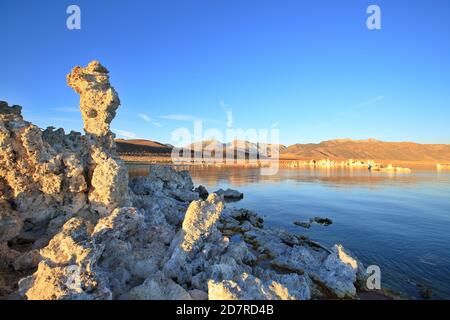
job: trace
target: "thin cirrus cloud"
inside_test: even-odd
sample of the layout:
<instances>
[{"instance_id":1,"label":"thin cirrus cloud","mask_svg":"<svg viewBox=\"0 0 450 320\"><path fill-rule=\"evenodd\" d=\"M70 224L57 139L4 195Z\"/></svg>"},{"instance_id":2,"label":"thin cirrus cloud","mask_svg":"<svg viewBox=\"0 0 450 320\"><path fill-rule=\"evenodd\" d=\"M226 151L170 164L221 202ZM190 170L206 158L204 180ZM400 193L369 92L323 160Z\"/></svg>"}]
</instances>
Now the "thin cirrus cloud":
<instances>
[{"instance_id":1,"label":"thin cirrus cloud","mask_svg":"<svg viewBox=\"0 0 450 320\"><path fill-rule=\"evenodd\" d=\"M81 119L74 118L60 117L51 117L47 119L49 119L56 122L62 122L73 123L77 123L77 124L81 122Z\"/></svg>"},{"instance_id":2,"label":"thin cirrus cloud","mask_svg":"<svg viewBox=\"0 0 450 320\"><path fill-rule=\"evenodd\" d=\"M119 129L114 129L113 127L112 131L119 137L129 139L142 139L136 133Z\"/></svg>"},{"instance_id":3,"label":"thin cirrus cloud","mask_svg":"<svg viewBox=\"0 0 450 320\"><path fill-rule=\"evenodd\" d=\"M167 115L159 116L158 118L166 120L178 121L187 122L201 121L203 122L222 123L222 121L214 120L216 119L204 118L200 118L192 115L180 114L171 114Z\"/></svg>"},{"instance_id":4,"label":"thin cirrus cloud","mask_svg":"<svg viewBox=\"0 0 450 320\"><path fill-rule=\"evenodd\" d=\"M160 116L159 118L168 120L181 121L194 121L199 120L198 118L191 115L179 114L172 114L168 115Z\"/></svg>"},{"instance_id":5,"label":"thin cirrus cloud","mask_svg":"<svg viewBox=\"0 0 450 320\"><path fill-rule=\"evenodd\" d=\"M375 97L374 97L362 103L361 103L355 107L363 107L368 106L379 101L384 99L384 96L377 96Z\"/></svg>"},{"instance_id":6,"label":"thin cirrus cloud","mask_svg":"<svg viewBox=\"0 0 450 320\"><path fill-rule=\"evenodd\" d=\"M78 108L72 107L68 107L64 106L66 107L58 107L52 108L53 111L62 112L71 113L80 112Z\"/></svg>"},{"instance_id":7,"label":"thin cirrus cloud","mask_svg":"<svg viewBox=\"0 0 450 320\"><path fill-rule=\"evenodd\" d=\"M147 115L145 114L138 114L138 118L139 117L145 121L146 122L153 124L153 125L158 127L162 127L162 125L158 122L153 119Z\"/></svg>"},{"instance_id":8,"label":"thin cirrus cloud","mask_svg":"<svg viewBox=\"0 0 450 320\"><path fill-rule=\"evenodd\" d=\"M145 121L148 122L152 121L152 119L150 117L145 114L138 114L139 117Z\"/></svg>"}]
</instances>

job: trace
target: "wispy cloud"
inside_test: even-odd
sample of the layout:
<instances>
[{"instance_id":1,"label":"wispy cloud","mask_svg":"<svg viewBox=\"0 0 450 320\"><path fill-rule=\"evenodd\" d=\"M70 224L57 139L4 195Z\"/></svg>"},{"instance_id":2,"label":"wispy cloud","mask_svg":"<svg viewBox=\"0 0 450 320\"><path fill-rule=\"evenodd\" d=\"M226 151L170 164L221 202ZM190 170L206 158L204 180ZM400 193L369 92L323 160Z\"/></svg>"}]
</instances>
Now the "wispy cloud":
<instances>
[{"instance_id":1,"label":"wispy cloud","mask_svg":"<svg viewBox=\"0 0 450 320\"><path fill-rule=\"evenodd\" d=\"M162 127L162 125L149 116L145 114L138 114L138 118L139 117L145 121L152 124L153 125L158 127Z\"/></svg>"},{"instance_id":2,"label":"wispy cloud","mask_svg":"<svg viewBox=\"0 0 450 320\"><path fill-rule=\"evenodd\" d=\"M356 106L357 107L365 107L381 100L384 99L384 96L378 96L374 97Z\"/></svg>"},{"instance_id":3,"label":"wispy cloud","mask_svg":"<svg viewBox=\"0 0 450 320\"><path fill-rule=\"evenodd\" d=\"M227 127L232 127L233 123L233 113L231 109L226 106L223 100L220 103L222 108L226 115L227 121Z\"/></svg>"},{"instance_id":4,"label":"wispy cloud","mask_svg":"<svg viewBox=\"0 0 450 320\"><path fill-rule=\"evenodd\" d=\"M152 119L150 117L145 114L138 114L139 117L145 121L148 122L152 121Z\"/></svg>"},{"instance_id":5,"label":"wispy cloud","mask_svg":"<svg viewBox=\"0 0 450 320\"><path fill-rule=\"evenodd\" d=\"M215 119L207 118L203 118L192 115L180 114L171 114L167 115L159 116L158 118L166 120L178 121L187 122L191 122L198 121L214 123L223 123L223 121L220 121Z\"/></svg>"},{"instance_id":6,"label":"wispy cloud","mask_svg":"<svg viewBox=\"0 0 450 320\"><path fill-rule=\"evenodd\" d=\"M81 119L75 118L58 117L50 117L49 120L60 122L64 122L77 123L81 123Z\"/></svg>"},{"instance_id":7,"label":"wispy cloud","mask_svg":"<svg viewBox=\"0 0 450 320\"><path fill-rule=\"evenodd\" d=\"M113 127L112 131L119 137L129 139L142 139L136 133L119 129L114 129Z\"/></svg>"},{"instance_id":8,"label":"wispy cloud","mask_svg":"<svg viewBox=\"0 0 450 320\"><path fill-rule=\"evenodd\" d=\"M65 106L67 107L60 107L52 108L53 111L62 112L71 113L80 112L78 108L73 107L69 107Z\"/></svg>"},{"instance_id":9,"label":"wispy cloud","mask_svg":"<svg viewBox=\"0 0 450 320\"><path fill-rule=\"evenodd\" d=\"M196 117L191 115L179 114L172 114L168 115L160 116L159 118L170 120L179 121L192 121L201 120Z\"/></svg>"}]
</instances>

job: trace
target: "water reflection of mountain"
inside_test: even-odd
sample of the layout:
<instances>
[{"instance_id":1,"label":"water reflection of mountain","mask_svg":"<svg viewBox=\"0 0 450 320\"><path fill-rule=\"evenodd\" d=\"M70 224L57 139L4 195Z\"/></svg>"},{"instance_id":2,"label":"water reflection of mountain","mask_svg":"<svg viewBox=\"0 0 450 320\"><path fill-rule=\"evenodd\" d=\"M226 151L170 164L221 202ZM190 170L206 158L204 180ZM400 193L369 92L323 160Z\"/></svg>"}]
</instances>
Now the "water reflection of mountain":
<instances>
[{"instance_id":1,"label":"water reflection of mountain","mask_svg":"<svg viewBox=\"0 0 450 320\"><path fill-rule=\"evenodd\" d=\"M189 170L194 181L198 183L213 187L222 184L232 185L237 187L255 184L275 184L288 181L296 184L317 183L331 185L338 187L353 187L357 186L361 187L376 188L386 184L393 185L413 185L430 181L436 178L435 172L421 172L409 174L403 174L376 172L371 172L366 169L345 169L340 168L324 169L280 169L277 175L267 176L262 176L259 168L242 168L232 167L224 168L193 166L176 166L177 170ZM129 170L130 176L138 176L147 175L149 171L149 165L130 165Z\"/></svg>"}]
</instances>

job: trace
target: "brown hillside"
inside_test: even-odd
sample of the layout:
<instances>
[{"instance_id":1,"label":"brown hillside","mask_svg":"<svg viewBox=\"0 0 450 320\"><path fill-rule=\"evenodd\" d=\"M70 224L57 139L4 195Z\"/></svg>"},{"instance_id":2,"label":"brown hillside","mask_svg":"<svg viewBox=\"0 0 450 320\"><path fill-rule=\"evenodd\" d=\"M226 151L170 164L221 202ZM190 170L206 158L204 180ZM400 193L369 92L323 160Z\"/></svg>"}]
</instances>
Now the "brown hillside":
<instances>
[{"instance_id":1,"label":"brown hillside","mask_svg":"<svg viewBox=\"0 0 450 320\"><path fill-rule=\"evenodd\" d=\"M359 159L365 159L385 161L406 161L436 163L446 163L450 162L450 144L421 144L410 142L384 142L373 139L363 140L339 139L335 140L324 141L316 144L296 144L288 147L280 146L280 157L283 159L322 159L327 158L336 160ZM119 153L133 155L168 154L172 151L172 146L163 144L149 140L131 140L117 139L116 141ZM246 143L247 150L234 149L237 147L232 143L224 144L217 141L216 144L224 150L232 148L239 153L245 153L253 148L258 148L256 144ZM210 145L213 141L203 141L203 147Z\"/></svg>"},{"instance_id":2,"label":"brown hillside","mask_svg":"<svg viewBox=\"0 0 450 320\"><path fill-rule=\"evenodd\" d=\"M132 139L128 140L122 139L116 139L117 150L121 154L151 154L170 153L173 147L163 144L154 141L141 139Z\"/></svg>"},{"instance_id":3,"label":"brown hillside","mask_svg":"<svg viewBox=\"0 0 450 320\"><path fill-rule=\"evenodd\" d=\"M384 160L407 161L435 162L450 161L450 145L446 144L421 144L410 142L384 142L373 139L363 140L339 139L337 140L324 141L317 144L297 144L289 146L282 154L285 158L311 158L320 159L324 158L337 159L365 159Z\"/></svg>"}]
</instances>

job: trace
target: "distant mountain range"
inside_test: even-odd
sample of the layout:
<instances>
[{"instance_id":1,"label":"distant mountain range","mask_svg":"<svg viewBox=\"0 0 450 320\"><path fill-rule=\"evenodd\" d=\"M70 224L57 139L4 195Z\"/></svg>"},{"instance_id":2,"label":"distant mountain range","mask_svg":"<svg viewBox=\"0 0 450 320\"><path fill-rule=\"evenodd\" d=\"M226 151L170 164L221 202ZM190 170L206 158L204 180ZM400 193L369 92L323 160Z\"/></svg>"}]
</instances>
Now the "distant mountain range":
<instances>
[{"instance_id":1,"label":"distant mountain range","mask_svg":"<svg viewBox=\"0 0 450 320\"><path fill-rule=\"evenodd\" d=\"M385 142L373 139L363 140L341 139L335 139L318 143L302 144L295 144L287 147L279 144L280 158L285 159L322 159L326 158L338 160L355 159L367 159L391 161L412 161L436 163L450 161L450 144L420 144L412 142ZM119 154L147 155L164 153L169 154L172 150L173 146L148 140L132 140L116 139ZM225 151L235 150L235 153L243 153L247 154L249 150L261 152L259 145L248 141L235 141L228 143L224 143L214 140L200 142L203 148L214 145L218 147L222 147ZM189 147L193 148L193 144Z\"/></svg>"},{"instance_id":2,"label":"distant mountain range","mask_svg":"<svg viewBox=\"0 0 450 320\"><path fill-rule=\"evenodd\" d=\"M317 144L296 144L288 147L281 153L286 157L311 159L309 158L319 159L325 158L336 159L364 159L402 161L412 161L431 162L450 161L450 144L421 144L410 142L385 142L373 139L363 140L338 139L336 140L324 141Z\"/></svg>"},{"instance_id":3,"label":"distant mountain range","mask_svg":"<svg viewBox=\"0 0 450 320\"><path fill-rule=\"evenodd\" d=\"M227 143L223 143L219 141L215 140L207 140L198 143L201 144L203 150L223 150L224 156L233 152L237 157L237 155L249 157L248 156L249 153L260 155L262 156L266 154L270 156L271 152L272 144L268 144L264 145L247 141L239 140L235 140L231 142ZM283 145L274 145L274 147L279 148L281 153L281 150L287 148ZM191 144L186 147L194 151L195 143Z\"/></svg>"}]
</instances>

